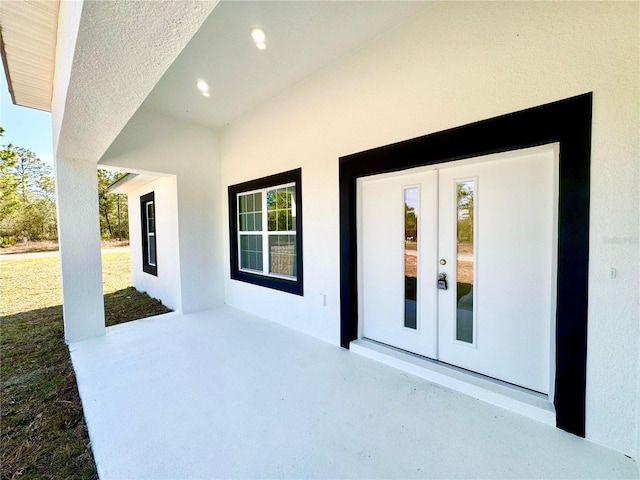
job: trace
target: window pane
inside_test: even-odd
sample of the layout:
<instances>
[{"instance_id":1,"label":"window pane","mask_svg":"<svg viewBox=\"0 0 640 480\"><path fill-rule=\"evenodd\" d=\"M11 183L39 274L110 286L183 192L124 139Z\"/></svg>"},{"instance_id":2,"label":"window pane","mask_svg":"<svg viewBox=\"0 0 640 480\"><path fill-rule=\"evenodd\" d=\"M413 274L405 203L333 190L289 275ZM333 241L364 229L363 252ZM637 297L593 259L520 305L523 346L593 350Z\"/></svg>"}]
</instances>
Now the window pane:
<instances>
[{"instance_id":1,"label":"window pane","mask_svg":"<svg viewBox=\"0 0 640 480\"><path fill-rule=\"evenodd\" d=\"M268 230L271 231L276 231L277 224L276 219L276 211L268 211L267 215L268 221Z\"/></svg>"},{"instance_id":2,"label":"window pane","mask_svg":"<svg viewBox=\"0 0 640 480\"><path fill-rule=\"evenodd\" d=\"M275 190L271 190L267 192L267 209L268 211L275 210L276 208L276 192Z\"/></svg>"},{"instance_id":3,"label":"window pane","mask_svg":"<svg viewBox=\"0 0 640 480\"><path fill-rule=\"evenodd\" d=\"M286 220L286 211L284 210L278 210L277 213L277 230L280 231L287 231Z\"/></svg>"},{"instance_id":4,"label":"window pane","mask_svg":"<svg viewBox=\"0 0 640 480\"><path fill-rule=\"evenodd\" d=\"M249 195L243 195L239 196L240 203L239 210L240 213L246 213L249 211L248 206L248 199Z\"/></svg>"},{"instance_id":5,"label":"window pane","mask_svg":"<svg viewBox=\"0 0 640 480\"><path fill-rule=\"evenodd\" d=\"M404 212L405 216L404 233L405 284L405 299L404 326L408 328L417 329L417 286L418 274L417 270L418 260L418 187L404 188Z\"/></svg>"},{"instance_id":6,"label":"window pane","mask_svg":"<svg viewBox=\"0 0 640 480\"><path fill-rule=\"evenodd\" d=\"M247 213L262 212L262 193L258 192L259 193L251 193L247 195L238 195L239 205L239 213Z\"/></svg>"},{"instance_id":7,"label":"window pane","mask_svg":"<svg viewBox=\"0 0 640 480\"><path fill-rule=\"evenodd\" d=\"M147 229L148 233L155 233L155 221L154 202L149 202L146 204L147 218Z\"/></svg>"},{"instance_id":8,"label":"window pane","mask_svg":"<svg viewBox=\"0 0 640 480\"><path fill-rule=\"evenodd\" d=\"M294 203L295 187L287 187L267 191L267 205L268 213L267 217L268 223L267 227L268 231L290 231L295 230L295 208Z\"/></svg>"},{"instance_id":9,"label":"window pane","mask_svg":"<svg viewBox=\"0 0 640 480\"><path fill-rule=\"evenodd\" d=\"M254 227L255 231L261 231L262 229L262 213L254 213Z\"/></svg>"},{"instance_id":10,"label":"window pane","mask_svg":"<svg viewBox=\"0 0 640 480\"><path fill-rule=\"evenodd\" d=\"M156 240L155 235L149 235L148 238L148 263L151 267L156 265Z\"/></svg>"},{"instance_id":11,"label":"window pane","mask_svg":"<svg viewBox=\"0 0 640 480\"><path fill-rule=\"evenodd\" d=\"M260 217L262 209L262 193L253 193L255 194L239 195L239 222L241 231L248 231L261 230L261 226L257 228L255 218Z\"/></svg>"},{"instance_id":12,"label":"window pane","mask_svg":"<svg viewBox=\"0 0 640 480\"><path fill-rule=\"evenodd\" d=\"M275 274L288 276L292 277L296 276L296 235L269 235L269 272Z\"/></svg>"},{"instance_id":13,"label":"window pane","mask_svg":"<svg viewBox=\"0 0 640 480\"><path fill-rule=\"evenodd\" d=\"M259 271L263 271L262 256L262 235L240 235L240 268L245 269L249 269Z\"/></svg>"},{"instance_id":14,"label":"window pane","mask_svg":"<svg viewBox=\"0 0 640 480\"><path fill-rule=\"evenodd\" d=\"M457 290L456 339L468 343L473 343L473 295L474 273L474 232L475 188L474 181L457 182L457 278L456 284Z\"/></svg>"}]
</instances>

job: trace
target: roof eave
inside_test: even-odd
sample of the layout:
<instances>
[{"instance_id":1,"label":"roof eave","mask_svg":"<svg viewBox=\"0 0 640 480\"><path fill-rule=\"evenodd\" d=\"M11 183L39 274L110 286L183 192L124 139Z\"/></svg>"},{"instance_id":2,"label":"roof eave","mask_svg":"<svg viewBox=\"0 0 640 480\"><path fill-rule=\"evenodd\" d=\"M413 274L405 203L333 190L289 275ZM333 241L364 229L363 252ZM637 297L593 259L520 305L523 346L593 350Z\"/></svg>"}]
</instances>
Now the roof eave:
<instances>
[{"instance_id":1,"label":"roof eave","mask_svg":"<svg viewBox=\"0 0 640 480\"><path fill-rule=\"evenodd\" d=\"M6 2L0 3L0 53L10 94L13 104L44 111L51 112L51 109L59 11L59 0L54 1ZM29 67L40 66L35 70ZM24 72L32 73L24 76Z\"/></svg>"}]
</instances>

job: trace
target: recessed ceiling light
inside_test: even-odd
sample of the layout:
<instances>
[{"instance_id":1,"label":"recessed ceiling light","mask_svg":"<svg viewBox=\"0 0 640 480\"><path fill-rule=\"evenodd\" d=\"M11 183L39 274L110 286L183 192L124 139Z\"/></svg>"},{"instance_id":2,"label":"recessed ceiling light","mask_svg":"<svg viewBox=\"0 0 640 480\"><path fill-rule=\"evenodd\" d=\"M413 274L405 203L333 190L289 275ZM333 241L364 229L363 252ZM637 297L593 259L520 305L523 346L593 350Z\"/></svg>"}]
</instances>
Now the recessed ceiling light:
<instances>
[{"instance_id":1,"label":"recessed ceiling light","mask_svg":"<svg viewBox=\"0 0 640 480\"><path fill-rule=\"evenodd\" d=\"M253 39L258 49L262 50L266 49L266 36L265 32L261 28L255 27L250 32Z\"/></svg>"},{"instance_id":2,"label":"recessed ceiling light","mask_svg":"<svg viewBox=\"0 0 640 480\"><path fill-rule=\"evenodd\" d=\"M255 43L264 43L266 39L266 36L264 31L260 28L255 27L251 31L251 35Z\"/></svg>"},{"instance_id":3,"label":"recessed ceiling light","mask_svg":"<svg viewBox=\"0 0 640 480\"><path fill-rule=\"evenodd\" d=\"M210 97L210 93L208 92L202 92L202 95L206 97Z\"/></svg>"},{"instance_id":4,"label":"recessed ceiling light","mask_svg":"<svg viewBox=\"0 0 640 480\"><path fill-rule=\"evenodd\" d=\"M202 80L198 80L197 83L197 87L200 91L204 93L209 91L209 87L206 81Z\"/></svg>"}]
</instances>

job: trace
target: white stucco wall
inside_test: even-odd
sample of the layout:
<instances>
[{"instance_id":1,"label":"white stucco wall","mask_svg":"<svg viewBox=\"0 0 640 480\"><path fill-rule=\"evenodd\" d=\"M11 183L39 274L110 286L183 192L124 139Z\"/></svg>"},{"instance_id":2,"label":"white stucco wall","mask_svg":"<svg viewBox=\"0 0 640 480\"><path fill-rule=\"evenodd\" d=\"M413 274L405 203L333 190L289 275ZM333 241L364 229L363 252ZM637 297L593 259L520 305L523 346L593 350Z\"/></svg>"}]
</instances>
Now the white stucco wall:
<instances>
[{"instance_id":1,"label":"white stucco wall","mask_svg":"<svg viewBox=\"0 0 640 480\"><path fill-rule=\"evenodd\" d=\"M638 3L431 3L421 15L346 59L331 66L235 122L221 131L222 187L302 166L305 297L300 297L231 280L225 261L225 303L337 344L339 340L339 246L338 157L349 154L588 92L594 91L592 154L589 327L587 395L587 439L632 455L638 455L637 413L638 404L639 290L638 216L640 136L640 88L638 35L640 12ZM228 221L226 207L219 214L217 231L224 233ZM327 305L319 306L318 293L326 294ZM228 237L224 234L224 259L228 258ZM610 266L617 269L617 278L610 279Z\"/></svg>"},{"instance_id":2,"label":"white stucco wall","mask_svg":"<svg viewBox=\"0 0 640 480\"><path fill-rule=\"evenodd\" d=\"M221 209L219 144L218 135L215 130L153 113L138 111L102 158L99 163L135 172L153 172L175 175L178 219L177 226L181 306L183 312L197 311L223 304L223 261L221 225L216 214ZM159 258L158 263L159 279L165 262L165 252L161 251L158 245ZM171 283L161 287L165 292L176 284L170 279ZM139 229L134 222L139 215L133 219L132 230Z\"/></svg>"},{"instance_id":3,"label":"white stucco wall","mask_svg":"<svg viewBox=\"0 0 640 480\"><path fill-rule=\"evenodd\" d=\"M133 286L140 291L146 292L149 296L161 300L163 304L175 311L182 311L181 298L178 226L177 191L177 183L175 175L158 179L128 193L128 206L130 225L131 281ZM140 197L150 192L154 192L156 219L156 234L157 276L143 271L141 227Z\"/></svg>"}]
</instances>

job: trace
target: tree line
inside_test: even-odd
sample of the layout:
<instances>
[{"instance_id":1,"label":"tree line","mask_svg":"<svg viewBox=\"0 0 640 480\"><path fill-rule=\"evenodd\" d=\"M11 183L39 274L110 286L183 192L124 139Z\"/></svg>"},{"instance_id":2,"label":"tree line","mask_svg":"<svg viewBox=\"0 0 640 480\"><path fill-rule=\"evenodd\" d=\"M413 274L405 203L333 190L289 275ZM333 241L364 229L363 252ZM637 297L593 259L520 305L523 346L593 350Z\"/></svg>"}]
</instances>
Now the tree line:
<instances>
[{"instance_id":1,"label":"tree line","mask_svg":"<svg viewBox=\"0 0 640 480\"><path fill-rule=\"evenodd\" d=\"M48 240L57 240L57 226L55 190L55 184L51 168L33 152L27 149L9 144L0 148L0 246L11 245L20 242ZM112 194L108 193L108 187L123 174L98 169L98 189L101 235L103 239L129 239L127 199L126 195ZM0 126L0 136L4 135L4 128Z\"/></svg>"}]
</instances>

